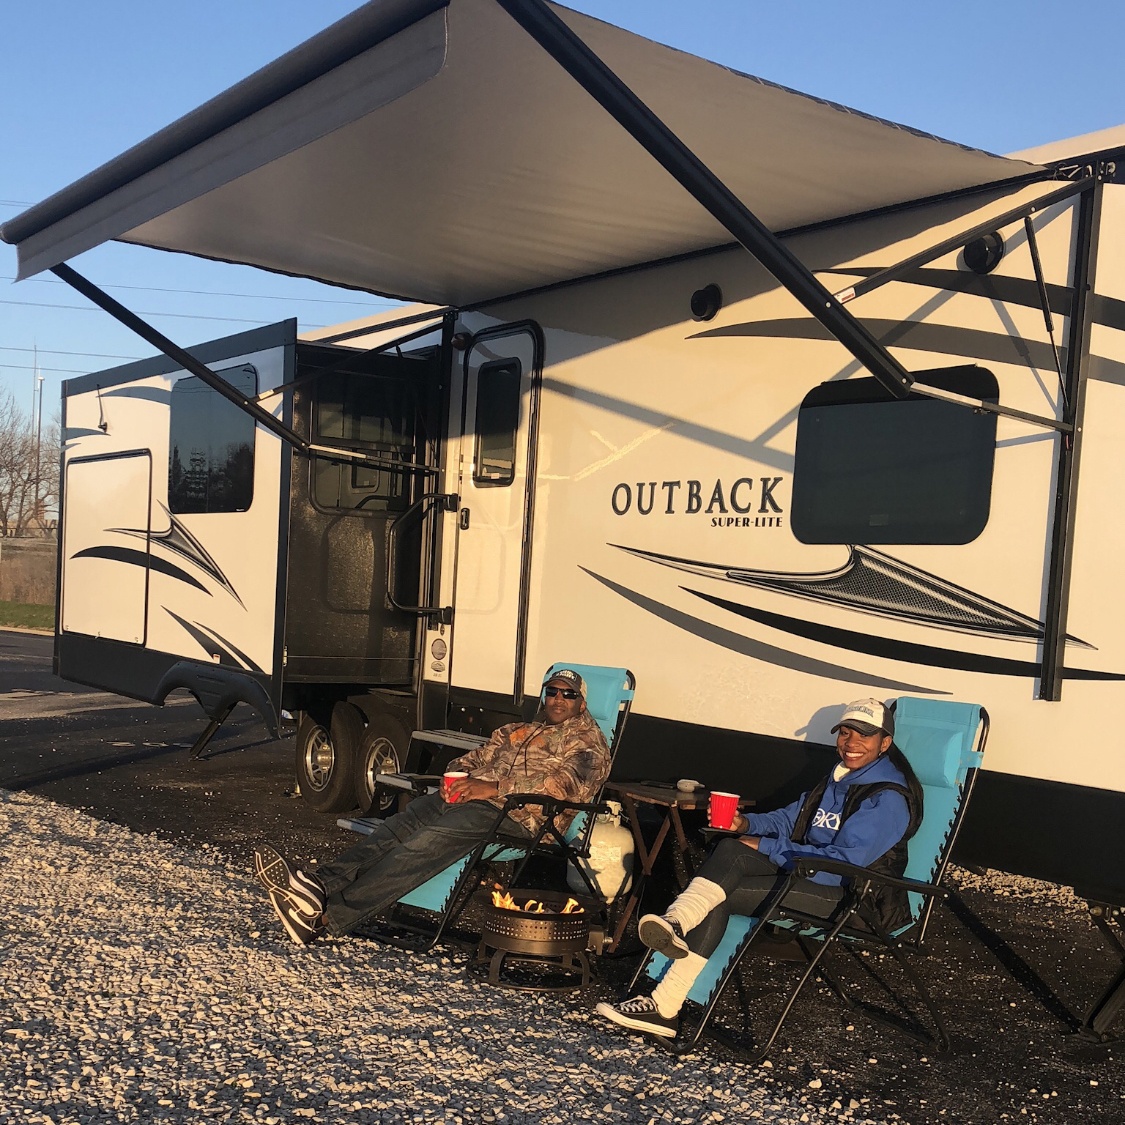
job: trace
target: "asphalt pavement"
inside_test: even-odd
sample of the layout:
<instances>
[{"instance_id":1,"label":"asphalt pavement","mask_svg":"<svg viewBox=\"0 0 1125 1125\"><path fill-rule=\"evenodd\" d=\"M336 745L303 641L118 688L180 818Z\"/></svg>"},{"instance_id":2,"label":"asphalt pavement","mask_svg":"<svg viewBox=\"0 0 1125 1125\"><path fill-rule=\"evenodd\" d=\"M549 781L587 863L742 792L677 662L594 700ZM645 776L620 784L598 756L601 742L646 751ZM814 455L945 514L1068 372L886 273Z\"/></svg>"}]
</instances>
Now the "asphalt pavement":
<instances>
[{"instance_id":1,"label":"asphalt pavement","mask_svg":"<svg viewBox=\"0 0 1125 1125\"><path fill-rule=\"evenodd\" d=\"M343 848L354 836L335 826L335 820L312 811L295 793L293 737L272 738L256 714L241 704L212 741L203 760L191 760L188 751L208 721L193 697L178 692L161 708L59 680L51 671L53 638L39 634L0 630L0 789L33 793L143 832L153 832L167 839L220 848L236 861L247 861L256 841L269 838L299 858L321 857Z\"/></svg>"}]
</instances>

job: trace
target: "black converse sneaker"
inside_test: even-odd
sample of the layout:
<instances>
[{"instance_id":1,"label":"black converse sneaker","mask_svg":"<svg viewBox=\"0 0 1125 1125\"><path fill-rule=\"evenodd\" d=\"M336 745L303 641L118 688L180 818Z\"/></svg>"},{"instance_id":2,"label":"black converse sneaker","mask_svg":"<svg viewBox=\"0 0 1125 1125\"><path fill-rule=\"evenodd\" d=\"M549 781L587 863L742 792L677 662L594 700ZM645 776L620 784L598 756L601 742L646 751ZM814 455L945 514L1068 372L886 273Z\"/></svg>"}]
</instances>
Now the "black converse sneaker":
<instances>
[{"instance_id":1,"label":"black converse sneaker","mask_svg":"<svg viewBox=\"0 0 1125 1125\"><path fill-rule=\"evenodd\" d=\"M288 904L291 910L303 916L307 925L324 913L327 896L320 882L293 865L275 849L269 845L261 845L254 851L254 870L257 878L271 896L275 895Z\"/></svg>"},{"instance_id":2,"label":"black converse sneaker","mask_svg":"<svg viewBox=\"0 0 1125 1125\"><path fill-rule=\"evenodd\" d=\"M323 924L319 916L312 918L296 909L289 900L272 889L268 895L270 903L291 941L302 946L310 944L323 931Z\"/></svg>"},{"instance_id":3,"label":"black converse sneaker","mask_svg":"<svg viewBox=\"0 0 1125 1125\"><path fill-rule=\"evenodd\" d=\"M595 1007L598 1014L615 1023L628 1028L667 1038L673 1038L677 1033L679 1025L678 1017L666 1017L661 1015L651 997L647 995L641 995L622 1001L615 1005L603 1001Z\"/></svg>"},{"instance_id":4,"label":"black converse sneaker","mask_svg":"<svg viewBox=\"0 0 1125 1125\"><path fill-rule=\"evenodd\" d=\"M638 924L638 935L641 942L647 947L671 959L680 959L687 956L690 950L679 923L664 916L649 914L642 917Z\"/></svg>"}]
</instances>

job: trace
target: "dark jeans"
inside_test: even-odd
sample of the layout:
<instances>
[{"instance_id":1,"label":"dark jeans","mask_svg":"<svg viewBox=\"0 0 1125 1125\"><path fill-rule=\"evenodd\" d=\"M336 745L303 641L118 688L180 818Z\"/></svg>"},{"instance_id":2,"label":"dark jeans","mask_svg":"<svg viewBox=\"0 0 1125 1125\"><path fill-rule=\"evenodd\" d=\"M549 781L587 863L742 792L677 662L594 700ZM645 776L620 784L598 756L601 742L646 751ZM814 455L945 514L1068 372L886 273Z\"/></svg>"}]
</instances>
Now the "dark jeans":
<instances>
[{"instance_id":1,"label":"dark jeans","mask_svg":"<svg viewBox=\"0 0 1125 1125\"><path fill-rule=\"evenodd\" d=\"M708 958L719 945L731 914L753 916L772 893L780 888L785 876L781 869L764 855L732 838L721 841L696 872L696 877L706 879L721 886L727 895L725 902L710 912L702 923L688 933L687 940L690 950ZM795 909L828 919L840 903L845 889L839 886L825 886L806 879L798 879L784 901Z\"/></svg>"},{"instance_id":2,"label":"dark jeans","mask_svg":"<svg viewBox=\"0 0 1125 1125\"><path fill-rule=\"evenodd\" d=\"M381 822L370 836L315 872L329 894L325 920L332 934L344 935L468 854L489 835L499 814L497 806L482 800L447 805L437 792L412 801L405 809ZM507 817L500 826L505 834L527 837L525 829Z\"/></svg>"}]
</instances>

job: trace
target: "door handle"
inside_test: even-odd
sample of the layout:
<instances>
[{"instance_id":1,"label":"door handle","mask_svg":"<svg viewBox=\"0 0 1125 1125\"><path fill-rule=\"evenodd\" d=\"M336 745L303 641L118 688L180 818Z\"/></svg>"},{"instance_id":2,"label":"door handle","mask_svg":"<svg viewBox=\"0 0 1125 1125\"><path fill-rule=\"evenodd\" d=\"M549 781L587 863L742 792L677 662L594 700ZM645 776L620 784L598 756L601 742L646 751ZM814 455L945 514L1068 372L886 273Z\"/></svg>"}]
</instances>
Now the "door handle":
<instances>
[{"instance_id":1,"label":"door handle","mask_svg":"<svg viewBox=\"0 0 1125 1125\"><path fill-rule=\"evenodd\" d=\"M470 525L470 511L467 507L461 509L459 515L459 528L462 530L467 530Z\"/></svg>"},{"instance_id":2,"label":"door handle","mask_svg":"<svg viewBox=\"0 0 1125 1125\"><path fill-rule=\"evenodd\" d=\"M403 605L395 599L396 571L399 546L398 537L402 526L424 508L434 506L439 511L451 512L457 509L460 495L453 493L425 493L401 513L388 525L386 550L387 556L386 596L389 603L394 609L420 617L437 617L442 624L449 624L452 620L452 607Z\"/></svg>"}]
</instances>

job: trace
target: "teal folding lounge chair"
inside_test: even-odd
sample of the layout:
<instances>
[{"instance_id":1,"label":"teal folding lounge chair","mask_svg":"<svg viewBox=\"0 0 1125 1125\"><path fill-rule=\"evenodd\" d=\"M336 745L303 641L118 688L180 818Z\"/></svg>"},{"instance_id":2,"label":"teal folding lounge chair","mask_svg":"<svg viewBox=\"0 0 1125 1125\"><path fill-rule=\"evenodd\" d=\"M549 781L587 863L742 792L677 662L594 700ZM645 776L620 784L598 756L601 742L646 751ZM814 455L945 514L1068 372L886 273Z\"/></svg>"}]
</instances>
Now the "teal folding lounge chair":
<instances>
[{"instance_id":1,"label":"teal folding lounge chair","mask_svg":"<svg viewBox=\"0 0 1125 1125\"><path fill-rule=\"evenodd\" d=\"M510 794L498 812L493 832L468 855L404 896L389 912L367 931L375 938L400 947L420 951L430 949L449 933L469 902L480 880L480 869L484 864L515 863L504 885L517 887L520 875L530 858L544 855L563 860L579 872L596 904L602 902L600 893L580 861L587 858L595 815L607 809L597 801L586 804L567 803L542 794ZM587 708L605 735L612 757L616 755L634 695L635 678L628 669L563 662L554 664L544 678L565 667L580 672L587 685ZM530 804L543 806L547 815L541 830L532 840L503 834L499 828L508 811ZM371 833L369 820L340 820L340 825ZM557 816L578 810L564 832L555 827Z\"/></svg>"},{"instance_id":2,"label":"teal folding lounge chair","mask_svg":"<svg viewBox=\"0 0 1125 1125\"><path fill-rule=\"evenodd\" d=\"M686 1004L676 1038L656 1040L680 1055L692 1049L705 1032L752 1061L761 1061L771 1049L800 991L815 974L821 976L844 1002L917 1037L937 1051L949 1050L949 1036L929 992L908 959L921 948L935 901L949 894L940 885L980 766L988 729L988 715L979 705L902 696L895 707L895 742L912 766L924 791L923 820L908 846L908 862L903 880L878 876L864 868L829 860L801 860L759 917L732 916L721 943L694 984L688 997L702 1012L692 1021L693 1005ZM737 975L739 964L764 933L791 930L809 962L766 1040L748 1045L744 1037L711 1021L719 999ZM873 949L889 951L900 965L933 1022L937 1035L930 1034L912 1015L909 1022L856 1000L824 970L824 960L831 950ZM831 925L816 917L785 907L786 892L795 880L821 871L836 872L850 879L849 890ZM869 892L879 884L901 886L909 892L911 920L891 934L882 929L869 904ZM641 963L632 985L645 973L655 981L669 964L662 955L651 954Z\"/></svg>"}]
</instances>

